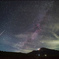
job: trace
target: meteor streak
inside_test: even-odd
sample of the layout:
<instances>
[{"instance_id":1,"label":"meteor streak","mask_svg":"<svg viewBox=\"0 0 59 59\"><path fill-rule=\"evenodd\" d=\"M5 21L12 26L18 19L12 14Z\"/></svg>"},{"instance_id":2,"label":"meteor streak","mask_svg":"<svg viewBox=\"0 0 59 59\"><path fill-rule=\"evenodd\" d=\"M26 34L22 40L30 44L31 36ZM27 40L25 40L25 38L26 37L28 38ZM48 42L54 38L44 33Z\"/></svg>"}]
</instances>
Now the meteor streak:
<instances>
[{"instance_id":1,"label":"meteor streak","mask_svg":"<svg viewBox=\"0 0 59 59\"><path fill-rule=\"evenodd\" d=\"M1 36L4 32L5 30L1 32L0 35Z\"/></svg>"}]
</instances>

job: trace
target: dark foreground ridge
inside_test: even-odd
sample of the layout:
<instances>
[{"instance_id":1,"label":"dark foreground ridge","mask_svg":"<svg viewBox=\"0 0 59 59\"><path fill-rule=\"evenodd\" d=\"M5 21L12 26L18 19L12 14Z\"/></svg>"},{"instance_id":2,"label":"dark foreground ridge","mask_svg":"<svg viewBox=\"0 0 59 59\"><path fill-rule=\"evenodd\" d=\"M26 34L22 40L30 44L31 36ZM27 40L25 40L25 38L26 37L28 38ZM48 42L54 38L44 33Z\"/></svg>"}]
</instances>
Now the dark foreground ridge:
<instances>
[{"instance_id":1,"label":"dark foreground ridge","mask_svg":"<svg viewBox=\"0 0 59 59\"><path fill-rule=\"evenodd\" d=\"M34 51L31 52L27 54L23 53L8 52L0 51L0 59L59 59L59 51L49 49L45 48L41 48L40 50Z\"/></svg>"}]
</instances>

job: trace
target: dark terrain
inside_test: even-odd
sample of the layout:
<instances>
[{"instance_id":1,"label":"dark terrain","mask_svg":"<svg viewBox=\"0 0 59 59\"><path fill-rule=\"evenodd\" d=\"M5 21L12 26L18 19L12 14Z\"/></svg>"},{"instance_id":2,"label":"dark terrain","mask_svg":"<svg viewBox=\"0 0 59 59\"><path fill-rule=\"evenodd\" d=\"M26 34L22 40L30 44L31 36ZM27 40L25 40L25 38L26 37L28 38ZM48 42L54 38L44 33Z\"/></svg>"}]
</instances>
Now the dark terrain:
<instances>
[{"instance_id":1,"label":"dark terrain","mask_svg":"<svg viewBox=\"0 0 59 59\"><path fill-rule=\"evenodd\" d=\"M0 59L59 59L59 51L49 49L45 48L41 48L40 50L34 51L31 52L27 54L23 53L19 53L21 52L18 53L14 52L8 52L0 51Z\"/></svg>"}]
</instances>

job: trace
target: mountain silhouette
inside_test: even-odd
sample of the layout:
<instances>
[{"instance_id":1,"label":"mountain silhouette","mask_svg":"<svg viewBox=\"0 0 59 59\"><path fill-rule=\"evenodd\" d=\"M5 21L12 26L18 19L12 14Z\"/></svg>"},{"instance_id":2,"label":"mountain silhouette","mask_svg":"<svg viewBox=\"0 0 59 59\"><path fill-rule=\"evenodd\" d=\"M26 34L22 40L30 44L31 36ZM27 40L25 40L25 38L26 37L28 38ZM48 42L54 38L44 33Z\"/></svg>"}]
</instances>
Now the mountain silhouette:
<instances>
[{"instance_id":1,"label":"mountain silhouette","mask_svg":"<svg viewBox=\"0 0 59 59\"><path fill-rule=\"evenodd\" d=\"M54 49L49 49L42 47L44 48L40 48L40 50L35 50L31 52L26 54L24 53L18 52L20 53L14 52L10 52L0 51L0 59L57 59L55 58L59 59L59 51L53 50Z\"/></svg>"},{"instance_id":2,"label":"mountain silhouette","mask_svg":"<svg viewBox=\"0 0 59 59\"><path fill-rule=\"evenodd\" d=\"M40 54L40 56L45 56L45 54L48 56L59 56L59 51L51 49L45 48L44 47L39 50L30 52L29 54L34 55Z\"/></svg>"}]
</instances>

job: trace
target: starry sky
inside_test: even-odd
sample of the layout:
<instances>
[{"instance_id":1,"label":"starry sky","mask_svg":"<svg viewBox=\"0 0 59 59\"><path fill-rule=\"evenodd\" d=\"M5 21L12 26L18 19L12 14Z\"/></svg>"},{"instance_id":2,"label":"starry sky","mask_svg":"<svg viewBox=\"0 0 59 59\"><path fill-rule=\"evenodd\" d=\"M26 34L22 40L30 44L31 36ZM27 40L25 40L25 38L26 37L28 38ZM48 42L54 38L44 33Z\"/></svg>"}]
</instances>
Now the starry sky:
<instances>
[{"instance_id":1,"label":"starry sky","mask_svg":"<svg viewBox=\"0 0 59 59\"><path fill-rule=\"evenodd\" d=\"M59 50L59 1L0 1L0 50L3 51L19 52L26 53L31 52L33 50L37 50L38 48L45 47L51 49Z\"/></svg>"}]
</instances>

